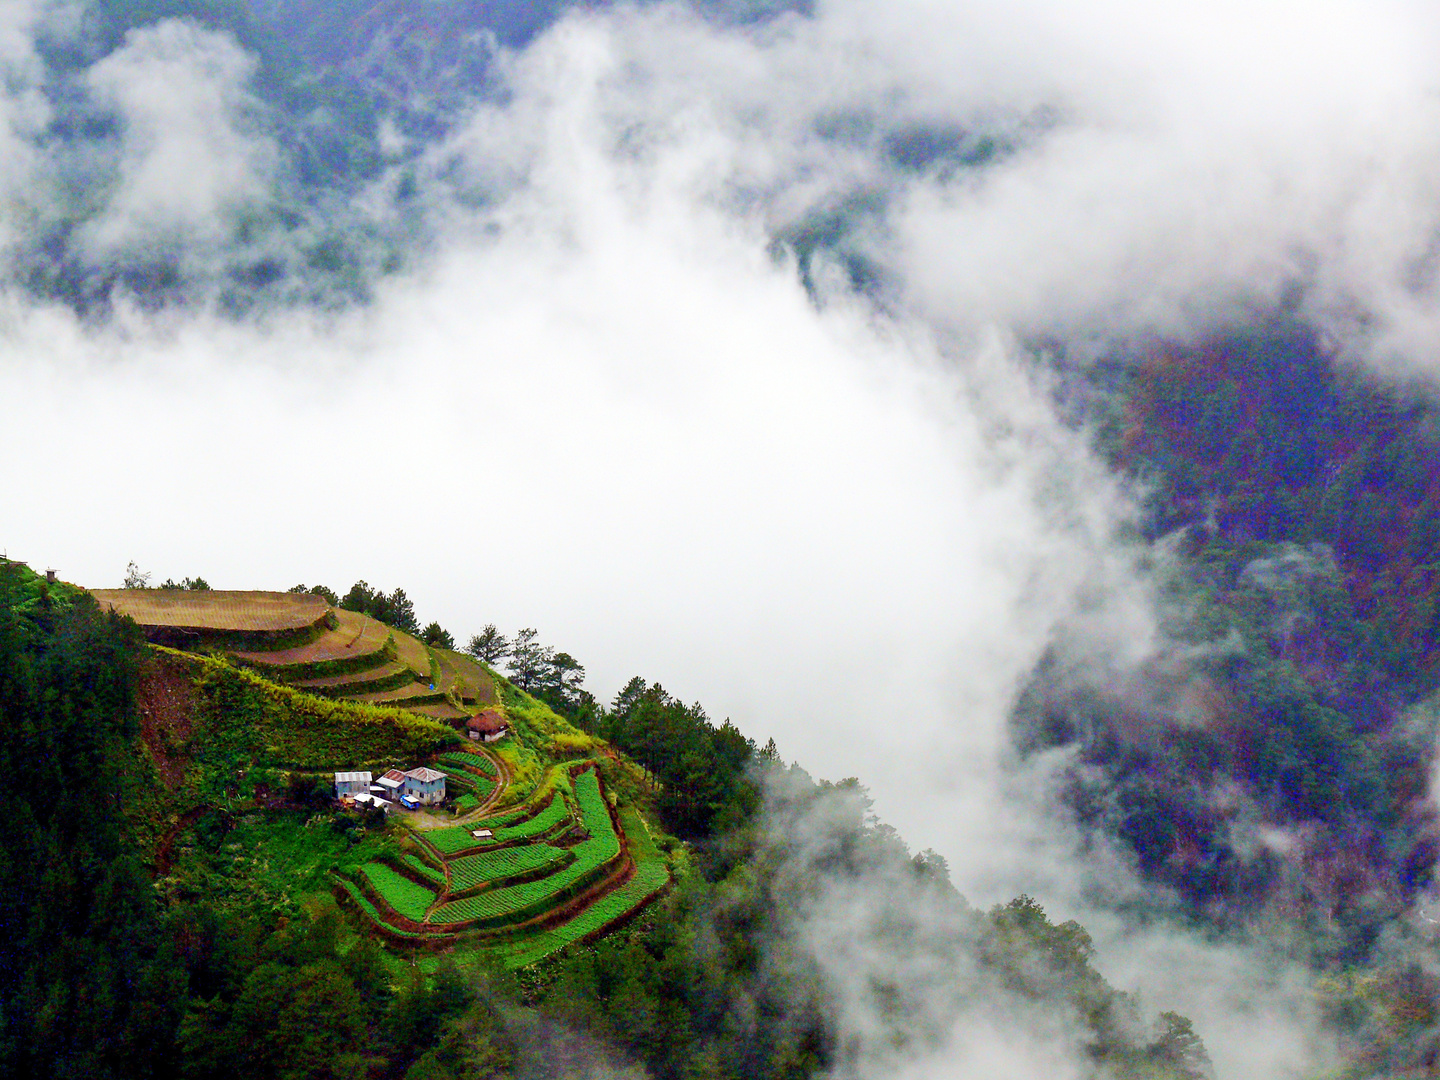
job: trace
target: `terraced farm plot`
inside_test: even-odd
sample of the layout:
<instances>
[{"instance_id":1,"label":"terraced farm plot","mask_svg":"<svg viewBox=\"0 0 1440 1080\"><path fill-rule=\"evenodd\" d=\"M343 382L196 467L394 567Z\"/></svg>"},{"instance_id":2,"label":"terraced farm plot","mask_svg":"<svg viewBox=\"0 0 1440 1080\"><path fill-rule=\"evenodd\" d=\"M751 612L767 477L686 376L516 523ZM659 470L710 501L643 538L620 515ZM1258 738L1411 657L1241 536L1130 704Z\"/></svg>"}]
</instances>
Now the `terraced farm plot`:
<instances>
[{"instance_id":1,"label":"terraced farm plot","mask_svg":"<svg viewBox=\"0 0 1440 1080\"><path fill-rule=\"evenodd\" d=\"M387 933L401 937L416 940L423 940L427 935L397 927L389 923L359 887L349 880L341 878L339 884L368 920Z\"/></svg>"},{"instance_id":2,"label":"terraced farm plot","mask_svg":"<svg viewBox=\"0 0 1440 1080\"><path fill-rule=\"evenodd\" d=\"M487 777L480 776L475 774L451 770L442 770L447 774L447 784L469 793L463 797L474 797L476 807L482 801L489 796L496 786L496 782Z\"/></svg>"},{"instance_id":3,"label":"terraced farm plot","mask_svg":"<svg viewBox=\"0 0 1440 1080\"><path fill-rule=\"evenodd\" d=\"M450 752L440 755L438 761L441 765L460 769L474 768L488 776L493 778L497 776L497 769L493 761L486 755L475 753Z\"/></svg>"},{"instance_id":4,"label":"terraced farm plot","mask_svg":"<svg viewBox=\"0 0 1440 1080\"><path fill-rule=\"evenodd\" d=\"M600 898L565 923L522 940L503 950L504 967L513 969L533 963L572 943L597 933L618 920L632 913L669 883L669 873L662 860L659 864L637 864L637 871L630 881Z\"/></svg>"},{"instance_id":5,"label":"terraced farm plot","mask_svg":"<svg viewBox=\"0 0 1440 1080\"><path fill-rule=\"evenodd\" d=\"M514 840L527 839L548 833L568 818L568 809L562 796L557 794L543 811L534 817L509 826L495 826L496 819L484 819L463 825L429 831L423 834L425 839L444 855L452 855L479 847L490 846ZM491 829L493 835L489 838L475 838L471 830Z\"/></svg>"},{"instance_id":6,"label":"terraced farm plot","mask_svg":"<svg viewBox=\"0 0 1440 1080\"><path fill-rule=\"evenodd\" d=\"M431 882L438 888L443 889L447 884L445 872L424 861L412 853L406 853L402 858L404 864Z\"/></svg>"},{"instance_id":7,"label":"terraced farm plot","mask_svg":"<svg viewBox=\"0 0 1440 1080\"><path fill-rule=\"evenodd\" d=\"M450 668L455 681L462 686L463 699L482 705L490 705L495 703L496 697L493 680L489 674L482 666L469 656L452 650L438 648L434 650L442 666Z\"/></svg>"},{"instance_id":8,"label":"terraced farm plot","mask_svg":"<svg viewBox=\"0 0 1440 1080\"><path fill-rule=\"evenodd\" d=\"M457 708L445 701L416 705L411 705L402 701L395 704L434 719L453 723L467 719L470 714L466 711Z\"/></svg>"},{"instance_id":9,"label":"terraced farm plot","mask_svg":"<svg viewBox=\"0 0 1440 1080\"><path fill-rule=\"evenodd\" d=\"M438 924L477 924L483 928L526 920L544 912L595 881L620 854L620 844L610 819L595 773L591 769L577 778L574 786L590 838L573 848L575 861L556 873L536 881L494 889L470 898L443 903L433 914L431 921Z\"/></svg>"},{"instance_id":10,"label":"terraced farm plot","mask_svg":"<svg viewBox=\"0 0 1440 1080\"><path fill-rule=\"evenodd\" d=\"M568 818L568 810L563 797L557 793L545 810L528 820L494 829L494 843L501 843L539 836L549 832Z\"/></svg>"},{"instance_id":11,"label":"terraced farm plot","mask_svg":"<svg viewBox=\"0 0 1440 1080\"><path fill-rule=\"evenodd\" d=\"M467 793L458 797L455 801L455 809L457 813L461 814L470 812L479 808L482 802L475 794Z\"/></svg>"},{"instance_id":12,"label":"terraced farm plot","mask_svg":"<svg viewBox=\"0 0 1440 1080\"><path fill-rule=\"evenodd\" d=\"M619 843L612 831L608 837L592 838L573 849L577 860L558 872L531 882L494 889L470 898L444 903L435 911L431 921L439 925L476 923L485 926L495 926L510 922L519 922L538 915L562 902L579 889L591 883L610 861L619 855Z\"/></svg>"},{"instance_id":13,"label":"terraced farm plot","mask_svg":"<svg viewBox=\"0 0 1440 1080\"><path fill-rule=\"evenodd\" d=\"M305 689L330 692L347 691L356 693L371 692L389 688L393 681L403 685L414 681L413 674L407 666L397 660L384 662L362 671L294 681L292 685Z\"/></svg>"},{"instance_id":14,"label":"terraced farm plot","mask_svg":"<svg viewBox=\"0 0 1440 1080\"><path fill-rule=\"evenodd\" d=\"M439 691L431 690L427 684L412 681L403 686L382 691L349 695L355 700L371 704L384 704L405 706L408 700L416 704L431 704L440 699Z\"/></svg>"},{"instance_id":15,"label":"terraced farm plot","mask_svg":"<svg viewBox=\"0 0 1440 1080\"><path fill-rule=\"evenodd\" d=\"M499 948L505 967L513 969L533 963L572 943L598 933L613 923L629 915L654 897L669 884L670 874L664 854L657 849L639 813L626 807L620 813L622 827L635 859L636 873L623 886L608 893L561 925L527 936Z\"/></svg>"},{"instance_id":16,"label":"terraced farm plot","mask_svg":"<svg viewBox=\"0 0 1440 1080\"><path fill-rule=\"evenodd\" d=\"M507 826L525 817L530 812L524 807L519 807L494 814L467 824L466 828L475 829L489 829L493 830Z\"/></svg>"},{"instance_id":17,"label":"terraced farm plot","mask_svg":"<svg viewBox=\"0 0 1440 1080\"><path fill-rule=\"evenodd\" d=\"M432 667L430 650L419 640L407 634L395 631L397 658L411 668L427 686L435 673Z\"/></svg>"},{"instance_id":18,"label":"terraced farm plot","mask_svg":"<svg viewBox=\"0 0 1440 1080\"><path fill-rule=\"evenodd\" d=\"M449 663L440 655L440 651L434 648L429 648L429 655L433 663L435 678L436 689L446 693L454 692L459 693L462 682L454 665Z\"/></svg>"},{"instance_id":19,"label":"terraced farm plot","mask_svg":"<svg viewBox=\"0 0 1440 1080\"><path fill-rule=\"evenodd\" d=\"M568 850L545 844L534 844L487 852L451 860L449 864L452 891L459 892L487 883L500 881L552 868L560 868L573 857Z\"/></svg>"},{"instance_id":20,"label":"terraced farm plot","mask_svg":"<svg viewBox=\"0 0 1440 1080\"><path fill-rule=\"evenodd\" d=\"M374 657L376 664L380 663L382 651L392 632L391 628L363 614L335 609L336 629L328 630L310 644L277 650L237 651L231 654L250 663L267 667L284 667L358 660L363 657Z\"/></svg>"},{"instance_id":21,"label":"terraced farm plot","mask_svg":"<svg viewBox=\"0 0 1440 1080\"><path fill-rule=\"evenodd\" d=\"M447 789L451 787L473 790L476 784L481 778L471 773L453 769L440 769L447 776Z\"/></svg>"},{"instance_id":22,"label":"terraced farm plot","mask_svg":"<svg viewBox=\"0 0 1440 1080\"><path fill-rule=\"evenodd\" d=\"M324 618L329 606L321 596L265 591L213 591L142 589L90 590L101 607L133 618L139 625L202 632L274 633L306 629Z\"/></svg>"},{"instance_id":23,"label":"terraced farm plot","mask_svg":"<svg viewBox=\"0 0 1440 1080\"><path fill-rule=\"evenodd\" d=\"M417 922L423 921L429 908L436 901L436 894L430 889L404 877L391 867L383 863L369 862L359 869L386 904L399 914Z\"/></svg>"}]
</instances>

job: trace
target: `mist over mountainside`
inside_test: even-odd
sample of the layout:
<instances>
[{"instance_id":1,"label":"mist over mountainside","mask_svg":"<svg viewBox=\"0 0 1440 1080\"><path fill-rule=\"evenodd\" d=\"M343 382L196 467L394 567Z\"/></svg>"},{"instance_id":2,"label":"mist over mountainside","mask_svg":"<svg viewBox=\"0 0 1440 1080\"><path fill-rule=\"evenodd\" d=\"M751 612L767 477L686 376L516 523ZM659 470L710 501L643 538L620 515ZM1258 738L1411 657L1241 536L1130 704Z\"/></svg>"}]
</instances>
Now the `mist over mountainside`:
<instances>
[{"instance_id":1,"label":"mist over mountainside","mask_svg":"<svg viewBox=\"0 0 1440 1080\"><path fill-rule=\"evenodd\" d=\"M863 851L828 848L827 800L764 784L752 833L712 837L729 894L683 901L735 966L719 994L787 1017L770 1031L801 1075L1144 1075L1165 1036L1128 1028L1108 986L1194 1025L1218 1076L1426 1076L1435 1070L1435 697L1440 660L1440 429L1437 425L1437 16L1423 3L1137 3L599 3L16 0L0 16L0 392L7 402L6 547L92 587L116 586L126 560L242 590L302 580L403 582L419 608L463 639L486 623L539 628L586 665L595 700L618 702L637 668L821 778L860 777L833 813L877 831ZM913 848L937 852L959 894L1045 935L1020 895L1087 933L1056 944L1070 970L1112 1010L1061 1014L1027 976L1000 977L949 906L903 875L870 808ZM883 914L897 904L915 911L914 937L973 976L963 994ZM772 887L808 897L773 935L757 934ZM576 974L565 1015L635 1052L609 1015L585 1016ZM1023 1036L1006 1028L1011 992L1039 1004ZM687 1048L638 1060L668 1076ZM743 1025L744 1008L715 1007L705 1022Z\"/></svg>"}]
</instances>

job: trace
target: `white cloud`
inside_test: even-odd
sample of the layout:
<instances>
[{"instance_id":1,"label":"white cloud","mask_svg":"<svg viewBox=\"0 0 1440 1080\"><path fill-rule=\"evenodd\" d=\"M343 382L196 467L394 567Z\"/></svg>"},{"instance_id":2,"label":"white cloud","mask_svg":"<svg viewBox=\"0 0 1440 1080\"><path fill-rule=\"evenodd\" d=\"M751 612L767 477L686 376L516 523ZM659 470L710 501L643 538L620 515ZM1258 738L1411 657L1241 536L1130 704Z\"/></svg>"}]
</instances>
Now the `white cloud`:
<instances>
[{"instance_id":1,"label":"white cloud","mask_svg":"<svg viewBox=\"0 0 1440 1080\"><path fill-rule=\"evenodd\" d=\"M85 226L89 255L96 260L154 249L190 254L192 245L212 246L229 239L238 212L267 198L278 154L268 138L254 129L254 103L246 87L256 62L230 38L180 20L169 20L127 33L124 45L89 68L87 82L97 101L114 109L120 124L118 175L99 215Z\"/></svg>"},{"instance_id":2,"label":"white cloud","mask_svg":"<svg viewBox=\"0 0 1440 1080\"><path fill-rule=\"evenodd\" d=\"M43 157L34 141L50 120L51 110L41 90L45 68L34 47L34 32L46 13L40 0L17 0L0 10L0 84L5 90L0 96L0 249L12 248L43 211L44 197L37 197L37 189L44 189Z\"/></svg>"}]
</instances>

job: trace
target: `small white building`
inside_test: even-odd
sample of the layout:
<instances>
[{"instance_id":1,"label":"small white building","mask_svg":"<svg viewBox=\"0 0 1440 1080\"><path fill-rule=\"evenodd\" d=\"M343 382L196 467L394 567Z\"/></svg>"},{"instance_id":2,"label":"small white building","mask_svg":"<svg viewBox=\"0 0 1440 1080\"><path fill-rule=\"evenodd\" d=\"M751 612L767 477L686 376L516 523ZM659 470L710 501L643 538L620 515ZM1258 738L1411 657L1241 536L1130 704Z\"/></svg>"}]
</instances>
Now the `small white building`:
<instances>
[{"instance_id":1,"label":"small white building","mask_svg":"<svg viewBox=\"0 0 1440 1080\"><path fill-rule=\"evenodd\" d=\"M334 774L336 794L337 797L368 795L373 774L367 771L357 771L355 772L338 772Z\"/></svg>"}]
</instances>

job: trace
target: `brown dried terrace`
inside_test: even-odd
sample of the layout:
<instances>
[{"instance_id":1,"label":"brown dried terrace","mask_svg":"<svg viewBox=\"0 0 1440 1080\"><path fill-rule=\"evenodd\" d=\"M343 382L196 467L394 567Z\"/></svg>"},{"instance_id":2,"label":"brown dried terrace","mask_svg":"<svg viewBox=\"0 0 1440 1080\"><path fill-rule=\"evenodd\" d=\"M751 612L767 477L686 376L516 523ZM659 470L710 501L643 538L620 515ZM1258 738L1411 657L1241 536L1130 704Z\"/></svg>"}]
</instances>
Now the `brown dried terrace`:
<instances>
[{"instance_id":1,"label":"brown dried terrace","mask_svg":"<svg viewBox=\"0 0 1440 1080\"><path fill-rule=\"evenodd\" d=\"M273 680L330 697L396 706L458 724L495 700L494 686L487 671L467 656L436 648L363 614L330 607L323 597L300 592L148 590L93 590L101 606L132 618L153 642L188 650L208 649L224 651L232 661L253 668Z\"/></svg>"}]
</instances>

